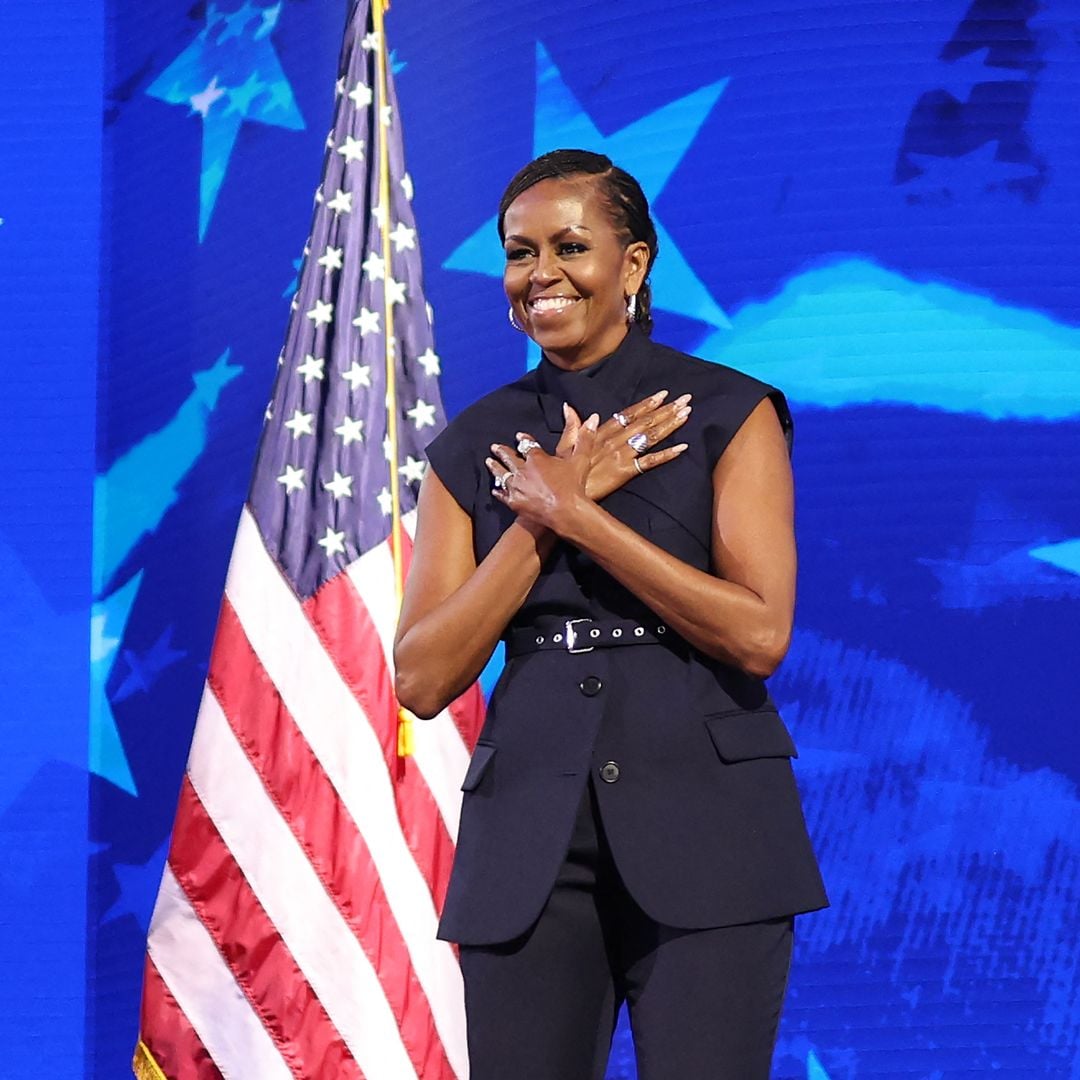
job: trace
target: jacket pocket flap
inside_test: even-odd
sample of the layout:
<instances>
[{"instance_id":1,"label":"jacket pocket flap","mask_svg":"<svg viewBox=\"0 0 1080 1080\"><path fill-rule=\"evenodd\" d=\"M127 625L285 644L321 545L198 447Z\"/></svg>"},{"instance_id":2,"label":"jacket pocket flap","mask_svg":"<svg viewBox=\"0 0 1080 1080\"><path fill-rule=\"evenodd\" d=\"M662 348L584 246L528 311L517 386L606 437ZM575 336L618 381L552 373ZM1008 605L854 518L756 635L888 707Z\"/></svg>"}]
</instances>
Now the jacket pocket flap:
<instances>
[{"instance_id":1,"label":"jacket pocket flap","mask_svg":"<svg viewBox=\"0 0 1080 1080\"><path fill-rule=\"evenodd\" d=\"M483 743L478 743L475 748L465 777L461 787L462 791L472 791L477 787L491 762L496 750L494 745Z\"/></svg>"},{"instance_id":2,"label":"jacket pocket flap","mask_svg":"<svg viewBox=\"0 0 1080 1080\"><path fill-rule=\"evenodd\" d=\"M799 756L794 743L783 721L777 712L769 710L758 712L733 712L705 717L705 723L715 747L722 761L729 763L759 758L781 757L792 758Z\"/></svg>"}]
</instances>

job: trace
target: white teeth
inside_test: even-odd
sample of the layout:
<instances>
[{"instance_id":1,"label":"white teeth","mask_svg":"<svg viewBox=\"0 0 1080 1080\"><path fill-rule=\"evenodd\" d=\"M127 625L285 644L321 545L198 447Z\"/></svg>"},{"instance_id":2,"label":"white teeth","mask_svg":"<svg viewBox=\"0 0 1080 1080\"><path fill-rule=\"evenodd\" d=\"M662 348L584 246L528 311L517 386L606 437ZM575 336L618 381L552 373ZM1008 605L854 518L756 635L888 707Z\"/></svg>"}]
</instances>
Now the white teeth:
<instances>
[{"instance_id":1,"label":"white teeth","mask_svg":"<svg viewBox=\"0 0 1080 1080\"><path fill-rule=\"evenodd\" d=\"M530 306L537 312L541 312L562 310L570 306L577 301L573 298L561 297L542 297L530 302Z\"/></svg>"}]
</instances>

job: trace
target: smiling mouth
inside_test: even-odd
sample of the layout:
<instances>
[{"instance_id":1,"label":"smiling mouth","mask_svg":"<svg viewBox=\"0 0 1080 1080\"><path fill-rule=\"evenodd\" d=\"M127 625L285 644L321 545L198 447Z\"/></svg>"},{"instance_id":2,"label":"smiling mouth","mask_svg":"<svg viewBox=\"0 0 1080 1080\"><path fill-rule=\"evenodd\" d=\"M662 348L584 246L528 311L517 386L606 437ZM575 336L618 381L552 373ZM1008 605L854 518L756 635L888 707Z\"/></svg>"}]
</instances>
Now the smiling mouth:
<instances>
[{"instance_id":1,"label":"smiling mouth","mask_svg":"<svg viewBox=\"0 0 1080 1080\"><path fill-rule=\"evenodd\" d=\"M579 297L553 296L549 297L539 297L529 301L528 306L531 312L538 314L544 314L562 312L579 302Z\"/></svg>"}]
</instances>

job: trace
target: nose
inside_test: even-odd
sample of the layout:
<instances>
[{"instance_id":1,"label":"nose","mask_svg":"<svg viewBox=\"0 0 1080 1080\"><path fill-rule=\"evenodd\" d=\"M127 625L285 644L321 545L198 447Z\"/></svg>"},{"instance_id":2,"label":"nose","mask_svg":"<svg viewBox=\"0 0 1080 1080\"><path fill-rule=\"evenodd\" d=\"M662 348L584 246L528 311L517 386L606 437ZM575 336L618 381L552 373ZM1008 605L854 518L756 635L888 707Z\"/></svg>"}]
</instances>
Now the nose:
<instances>
[{"instance_id":1,"label":"nose","mask_svg":"<svg viewBox=\"0 0 1080 1080\"><path fill-rule=\"evenodd\" d=\"M534 284L544 286L557 280L559 275L555 253L547 250L541 250L538 255L530 274L530 281Z\"/></svg>"}]
</instances>

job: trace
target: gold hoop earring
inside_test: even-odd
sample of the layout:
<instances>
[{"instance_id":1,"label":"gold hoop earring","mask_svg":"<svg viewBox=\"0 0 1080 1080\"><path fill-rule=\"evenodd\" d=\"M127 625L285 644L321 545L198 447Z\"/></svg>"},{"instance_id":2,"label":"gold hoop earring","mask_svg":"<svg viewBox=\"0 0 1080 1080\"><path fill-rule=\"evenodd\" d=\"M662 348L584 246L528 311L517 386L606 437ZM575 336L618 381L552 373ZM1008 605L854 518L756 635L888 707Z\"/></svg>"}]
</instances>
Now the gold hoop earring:
<instances>
[{"instance_id":1,"label":"gold hoop earring","mask_svg":"<svg viewBox=\"0 0 1080 1080\"><path fill-rule=\"evenodd\" d=\"M514 310L511 304L508 309L508 319L512 327L516 330L523 333L525 332L524 328L516 322L514 315Z\"/></svg>"}]
</instances>

